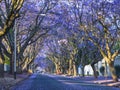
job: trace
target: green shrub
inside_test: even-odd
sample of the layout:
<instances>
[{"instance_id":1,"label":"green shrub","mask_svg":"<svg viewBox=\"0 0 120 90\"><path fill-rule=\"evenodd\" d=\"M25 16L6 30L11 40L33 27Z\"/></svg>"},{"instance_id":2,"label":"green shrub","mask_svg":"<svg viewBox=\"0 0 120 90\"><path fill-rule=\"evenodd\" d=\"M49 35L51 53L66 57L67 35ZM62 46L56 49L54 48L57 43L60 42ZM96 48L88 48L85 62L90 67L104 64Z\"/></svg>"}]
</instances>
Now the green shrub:
<instances>
[{"instance_id":1,"label":"green shrub","mask_svg":"<svg viewBox=\"0 0 120 90\"><path fill-rule=\"evenodd\" d=\"M105 72L104 74L105 70L105 68L106 67L102 66L100 68L100 72L104 77Z\"/></svg>"},{"instance_id":2,"label":"green shrub","mask_svg":"<svg viewBox=\"0 0 120 90\"><path fill-rule=\"evenodd\" d=\"M118 77L120 77L120 65L116 65L115 68L117 76Z\"/></svg>"}]
</instances>

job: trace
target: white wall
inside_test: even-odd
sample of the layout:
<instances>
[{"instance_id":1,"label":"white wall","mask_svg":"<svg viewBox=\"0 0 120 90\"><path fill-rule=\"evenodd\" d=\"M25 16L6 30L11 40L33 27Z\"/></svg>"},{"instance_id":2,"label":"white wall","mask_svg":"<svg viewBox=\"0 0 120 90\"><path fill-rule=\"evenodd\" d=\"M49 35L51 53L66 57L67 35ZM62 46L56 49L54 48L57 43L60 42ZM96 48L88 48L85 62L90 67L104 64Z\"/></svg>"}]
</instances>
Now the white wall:
<instances>
[{"instance_id":1,"label":"white wall","mask_svg":"<svg viewBox=\"0 0 120 90\"><path fill-rule=\"evenodd\" d=\"M91 66L92 65L86 65L84 68L84 74L87 75L93 75L93 70Z\"/></svg>"}]
</instances>

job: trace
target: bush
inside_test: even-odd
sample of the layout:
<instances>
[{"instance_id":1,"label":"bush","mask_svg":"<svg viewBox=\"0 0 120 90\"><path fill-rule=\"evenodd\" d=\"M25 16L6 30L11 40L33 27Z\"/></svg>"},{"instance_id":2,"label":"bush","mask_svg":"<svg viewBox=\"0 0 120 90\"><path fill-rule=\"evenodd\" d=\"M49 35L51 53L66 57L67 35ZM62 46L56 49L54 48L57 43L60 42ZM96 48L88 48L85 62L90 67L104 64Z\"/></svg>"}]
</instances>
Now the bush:
<instances>
[{"instance_id":1,"label":"bush","mask_svg":"<svg viewBox=\"0 0 120 90\"><path fill-rule=\"evenodd\" d=\"M117 76L118 77L120 77L120 65L116 65L115 68Z\"/></svg>"},{"instance_id":2,"label":"bush","mask_svg":"<svg viewBox=\"0 0 120 90\"><path fill-rule=\"evenodd\" d=\"M105 72L104 74L105 70L105 67L103 66L101 67L100 68L100 72L104 77Z\"/></svg>"}]
</instances>

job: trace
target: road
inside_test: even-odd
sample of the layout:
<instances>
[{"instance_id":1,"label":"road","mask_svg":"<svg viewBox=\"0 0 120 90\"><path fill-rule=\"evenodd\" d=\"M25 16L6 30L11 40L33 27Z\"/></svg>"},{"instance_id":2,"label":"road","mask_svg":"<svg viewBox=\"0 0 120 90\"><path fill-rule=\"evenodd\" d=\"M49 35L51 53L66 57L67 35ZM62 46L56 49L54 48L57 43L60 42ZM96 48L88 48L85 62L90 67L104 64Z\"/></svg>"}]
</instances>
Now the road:
<instances>
[{"instance_id":1,"label":"road","mask_svg":"<svg viewBox=\"0 0 120 90\"><path fill-rule=\"evenodd\" d=\"M120 90L119 88L104 86L99 85L97 84L93 84L87 83L83 81L78 80L74 80L74 79L62 76L53 75L49 75L45 74L47 75L39 74L34 74L27 79L18 84L10 89L11 90Z\"/></svg>"}]
</instances>

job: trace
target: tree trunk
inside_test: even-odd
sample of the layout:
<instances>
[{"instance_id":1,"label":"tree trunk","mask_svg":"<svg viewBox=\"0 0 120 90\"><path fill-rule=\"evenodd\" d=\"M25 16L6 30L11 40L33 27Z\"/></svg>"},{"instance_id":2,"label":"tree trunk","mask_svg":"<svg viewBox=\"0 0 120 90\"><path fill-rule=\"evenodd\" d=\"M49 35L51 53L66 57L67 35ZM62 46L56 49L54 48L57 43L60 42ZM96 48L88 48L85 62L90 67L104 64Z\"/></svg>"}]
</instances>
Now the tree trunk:
<instances>
[{"instance_id":1,"label":"tree trunk","mask_svg":"<svg viewBox=\"0 0 120 90\"><path fill-rule=\"evenodd\" d=\"M91 66L93 70L94 74L94 77L97 78L98 78L97 72L95 67L93 63Z\"/></svg>"},{"instance_id":2,"label":"tree trunk","mask_svg":"<svg viewBox=\"0 0 120 90\"><path fill-rule=\"evenodd\" d=\"M55 63L56 74L60 74L59 66L60 65Z\"/></svg>"},{"instance_id":3,"label":"tree trunk","mask_svg":"<svg viewBox=\"0 0 120 90\"><path fill-rule=\"evenodd\" d=\"M10 58L10 72L8 73L13 74L14 72L14 64L13 53Z\"/></svg>"},{"instance_id":4,"label":"tree trunk","mask_svg":"<svg viewBox=\"0 0 120 90\"><path fill-rule=\"evenodd\" d=\"M3 78L4 76L4 64L0 63L0 78Z\"/></svg>"},{"instance_id":5,"label":"tree trunk","mask_svg":"<svg viewBox=\"0 0 120 90\"><path fill-rule=\"evenodd\" d=\"M73 65L71 58L69 61L69 66L68 75L72 75L72 63Z\"/></svg>"},{"instance_id":6,"label":"tree trunk","mask_svg":"<svg viewBox=\"0 0 120 90\"><path fill-rule=\"evenodd\" d=\"M105 65L104 76L107 77L108 77L108 73L107 68L108 70L107 66L107 62L105 60Z\"/></svg>"},{"instance_id":7,"label":"tree trunk","mask_svg":"<svg viewBox=\"0 0 120 90\"><path fill-rule=\"evenodd\" d=\"M4 76L4 64L2 58L0 58L0 78L3 78Z\"/></svg>"},{"instance_id":8,"label":"tree trunk","mask_svg":"<svg viewBox=\"0 0 120 90\"><path fill-rule=\"evenodd\" d=\"M112 61L108 63L109 67L110 67L111 75L112 75L113 81L118 82L118 78L116 74L116 71L114 67L114 61Z\"/></svg>"},{"instance_id":9,"label":"tree trunk","mask_svg":"<svg viewBox=\"0 0 120 90\"><path fill-rule=\"evenodd\" d=\"M73 64L73 76L77 76L77 71L75 61Z\"/></svg>"},{"instance_id":10,"label":"tree trunk","mask_svg":"<svg viewBox=\"0 0 120 90\"><path fill-rule=\"evenodd\" d=\"M22 71L26 71L25 72L27 71L27 66L29 61L28 56L26 59L25 57L24 63L20 66L22 66Z\"/></svg>"},{"instance_id":11,"label":"tree trunk","mask_svg":"<svg viewBox=\"0 0 120 90\"><path fill-rule=\"evenodd\" d=\"M83 78L85 76L84 73L84 67L85 66L81 67L82 73Z\"/></svg>"},{"instance_id":12,"label":"tree trunk","mask_svg":"<svg viewBox=\"0 0 120 90\"><path fill-rule=\"evenodd\" d=\"M26 69L27 73L30 69L31 71L30 65L31 64L27 64Z\"/></svg>"},{"instance_id":13,"label":"tree trunk","mask_svg":"<svg viewBox=\"0 0 120 90\"><path fill-rule=\"evenodd\" d=\"M66 74L65 67L63 65L62 70L62 74Z\"/></svg>"},{"instance_id":14,"label":"tree trunk","mask_svg":"<svg viewBox=\"0 0 120 90\"><path fill-rule=\"evenodd\" d=\"M0 78L3 78L4 76L4 61L5 59L1 49L0 47Z\"/></svg>"}]
</instances>

